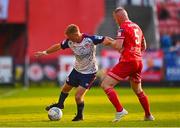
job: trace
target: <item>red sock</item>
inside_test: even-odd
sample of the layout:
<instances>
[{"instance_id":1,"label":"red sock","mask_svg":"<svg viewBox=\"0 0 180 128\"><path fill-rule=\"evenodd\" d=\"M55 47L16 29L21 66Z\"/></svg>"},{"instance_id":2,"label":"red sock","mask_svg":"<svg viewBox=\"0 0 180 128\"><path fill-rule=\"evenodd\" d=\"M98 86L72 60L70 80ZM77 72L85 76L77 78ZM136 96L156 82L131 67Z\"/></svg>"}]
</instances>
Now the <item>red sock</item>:
<instances>
[{"instance_id":1,"label":"red sock","mask_svg":"<svg viewBox=\"0 0 180 128\"><path fill-rule=\"evenodd\" d=\"M121 112L123 109L123 108L119 101L117 94L113 88L109 88L105 90L105 92L107 95L110 101L114 106L115 107L117 112Z\"/></svg>"},{"instance_id":2,"label":"red sock","mask_svg":"<svg viewBox=\"0 0 180 128\"><path fill-rule=\"evenodd\" d=\"M145 92L141 92L138 94L137 95L142 106L145 112L145 116L149 116L150 114L150 108L148 100L148 97L143 93Z\"/></svg>"}]
</instances>

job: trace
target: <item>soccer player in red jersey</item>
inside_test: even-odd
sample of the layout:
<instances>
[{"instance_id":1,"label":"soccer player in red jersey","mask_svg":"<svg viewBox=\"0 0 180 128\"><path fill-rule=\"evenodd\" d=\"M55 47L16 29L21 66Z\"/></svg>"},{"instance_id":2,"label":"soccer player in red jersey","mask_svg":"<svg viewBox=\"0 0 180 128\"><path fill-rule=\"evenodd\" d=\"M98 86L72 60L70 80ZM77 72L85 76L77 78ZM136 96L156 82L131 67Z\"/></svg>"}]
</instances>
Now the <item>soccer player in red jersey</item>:
<instances>
[{"instance_id":1,"label":"soccer player in red jersey","mask_svg":"<svg viewBox=\"0 0 180 128\"><path fill-rule=\"evenodd\" d=\"M119 60L119 63L114 66L111 71L107 74L105 78L102 82L101 86L104 90L110 101L114 106L116 109L116 113L115 118L112 122L117 122L125 115L129 113L124 109L119 100L117 94L113 88L119 81L126 78L127 77L129 77L130 83L133 90L137 96L145 112L145 115L144 120L150 121L154 120L154 118L150 112L150 108L148 98L146 94L144 92L141 85L141 73L143 65L142 62L142 53L146 48L146 42L144 37L142 31L138 25L129 20L128 14L127 13L125 9L121 7L119 7L113 12L113 16L115 20L120 27L118 30L116 39L113 46L120 52L121 52L121 56Z\"/></svg>"}]
</instances>

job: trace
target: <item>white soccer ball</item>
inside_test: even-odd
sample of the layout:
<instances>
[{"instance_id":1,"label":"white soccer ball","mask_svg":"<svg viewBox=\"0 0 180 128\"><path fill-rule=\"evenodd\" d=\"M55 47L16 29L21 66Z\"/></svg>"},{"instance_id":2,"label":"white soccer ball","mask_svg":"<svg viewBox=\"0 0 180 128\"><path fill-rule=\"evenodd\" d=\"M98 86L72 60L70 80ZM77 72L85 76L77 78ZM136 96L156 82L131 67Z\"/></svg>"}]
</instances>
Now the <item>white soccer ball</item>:
<instances>
[{"instance_id":1,"label":"white soccer ball","mask_svg":"<svg viewBox=\"0 0 180 128\"><path fill-rule=\"evenodd\" d=\"M56 121L61 119L63 115L62 111L60 111L62 110L56 107L52 107L48 112L48 118L52 121Z\"/></svg>"}]
</instances>

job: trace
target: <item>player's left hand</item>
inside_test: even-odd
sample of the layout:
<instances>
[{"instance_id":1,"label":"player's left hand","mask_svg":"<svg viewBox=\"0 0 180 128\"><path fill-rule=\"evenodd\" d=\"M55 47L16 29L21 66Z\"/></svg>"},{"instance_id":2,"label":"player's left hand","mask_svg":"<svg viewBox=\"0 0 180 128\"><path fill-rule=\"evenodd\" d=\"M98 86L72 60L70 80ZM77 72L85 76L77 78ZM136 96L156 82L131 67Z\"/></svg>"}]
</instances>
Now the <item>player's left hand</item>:
<instances>
[{"instance_id":1,"label":"player's left hand","mask_svg":"<svg viewBox=\"0 0 180 128\"><path fill-rule=\"evenodd\" d=\"M45 51L39 51L37 52L36 52L34 56L38 58L39 57L46 55L47 55L47 52Z\"/></svg>"}]
</instances>

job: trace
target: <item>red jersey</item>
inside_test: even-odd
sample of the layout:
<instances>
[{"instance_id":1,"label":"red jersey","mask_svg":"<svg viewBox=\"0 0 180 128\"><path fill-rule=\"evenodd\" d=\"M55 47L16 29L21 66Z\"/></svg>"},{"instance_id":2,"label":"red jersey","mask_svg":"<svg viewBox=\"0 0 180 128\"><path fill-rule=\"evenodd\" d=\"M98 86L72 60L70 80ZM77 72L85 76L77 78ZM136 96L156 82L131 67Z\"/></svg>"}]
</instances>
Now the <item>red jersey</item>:
<instances>
[{"instance_id":1,"label":"red jersey","mask_svg":"<svg viewBox=\"0 0 180 128\"><path fill-rule=\"evenodd\" d=\"M144 40L144 37L142 31L138 25L134 23L129 20L124 22L123 22L120 27L117 33L117 39L124 39L123 46L124 50L122 52L120 59L121 62L125 62L137 60L142 60L142 48L141 48L143 40Z\"/></svg>"}]
</instances>

